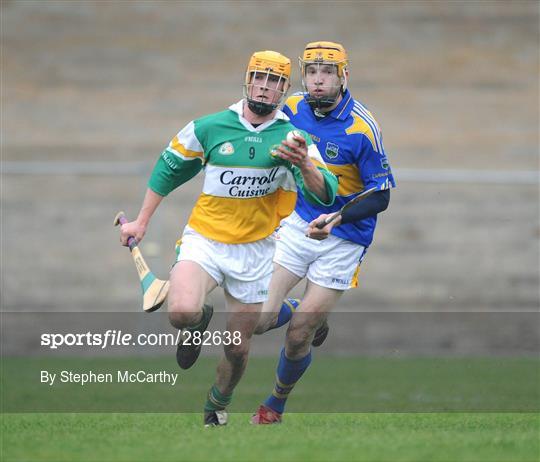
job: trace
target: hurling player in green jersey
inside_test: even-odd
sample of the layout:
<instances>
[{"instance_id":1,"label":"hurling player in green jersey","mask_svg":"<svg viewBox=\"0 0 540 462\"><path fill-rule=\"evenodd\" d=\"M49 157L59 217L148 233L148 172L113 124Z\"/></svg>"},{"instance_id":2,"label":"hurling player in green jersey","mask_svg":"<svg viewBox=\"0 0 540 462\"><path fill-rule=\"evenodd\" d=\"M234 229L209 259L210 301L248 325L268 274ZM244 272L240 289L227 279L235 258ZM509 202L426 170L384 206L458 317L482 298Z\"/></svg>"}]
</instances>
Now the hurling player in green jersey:
<instances>
[{"instance_id":1,"label":"hurling player in green jersey","mask_svg":"<svg viewBox=\"0 0 540 462\"><path fill-rule=\"evenodd\" d=\"M196 203L177 247L177 260L171 272L168 299L169 320L174 327L187 330L189 334L177 347L177 363L185 370L195 363L201 350L201 343L213 313L213 308L204 303L207 295L219 285L224 288L228 314L226 332L209 337L224 345L224 353L219 363L215 382L209 391L204 410L204 422L207 427L227 424L226 406L231 402L233 390L241 378L247 362L251 339L268 291L275 243L271 236L281 219L293 212L298 190L311 201L320 205L332 205L337 188L337 179L325 166L316 147L305 134L287 142L287 134L294 128L279 108L289 87L291 65L288 58L273 51L263 51L252 54L245 76L244 98L224 111L196 119L180 130L160 156L150 178L146 194L137 219L121 226L121 243L126 246L129 235L142 240L153 214L164 197L204 169L205 175L203 190Z\"/></svg>"}]
</instances>

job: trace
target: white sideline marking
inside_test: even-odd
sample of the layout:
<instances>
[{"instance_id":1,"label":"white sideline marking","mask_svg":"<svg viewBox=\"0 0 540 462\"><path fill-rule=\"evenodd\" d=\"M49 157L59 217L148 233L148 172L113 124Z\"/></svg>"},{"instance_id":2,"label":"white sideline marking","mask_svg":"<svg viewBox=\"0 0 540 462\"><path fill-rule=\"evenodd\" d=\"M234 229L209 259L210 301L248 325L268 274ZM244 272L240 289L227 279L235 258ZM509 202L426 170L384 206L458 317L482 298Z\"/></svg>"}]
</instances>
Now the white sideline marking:
<instances>
[{"instance_id":1,"label":"white sideline marking","mask_svg":"<svg viewBox=\"0 0 540 462\"><path fill-rule=\"evenodd\" d=\"M0 163L0 172L4 175L85 175L108 176L148 176L154 163L127 161L129 162L74 162L52 161L48 162L40 161L8 161ZM393 170L397 183L404 182L435 183L481 183L535 185L540 183L540 172L532 170L500 170L440 169L411 169L404 168Z\"/></svg>"}]
</instances>

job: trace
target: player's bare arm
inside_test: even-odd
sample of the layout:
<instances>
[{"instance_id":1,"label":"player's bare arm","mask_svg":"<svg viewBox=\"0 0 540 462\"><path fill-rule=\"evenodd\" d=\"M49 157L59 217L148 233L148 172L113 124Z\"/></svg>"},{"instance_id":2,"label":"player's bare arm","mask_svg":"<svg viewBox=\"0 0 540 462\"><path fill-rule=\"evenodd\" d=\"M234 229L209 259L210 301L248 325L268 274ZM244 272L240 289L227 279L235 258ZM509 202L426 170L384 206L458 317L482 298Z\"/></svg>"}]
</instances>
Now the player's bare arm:
<instances>
[{"instance_id":1,"label":"player's bare arm","mask_svg":"<svg viewBox=\"0 0 540 462\"><path fill-rule=\"evenodd\" d=\"M133 221L122 225L120 239L122 245L127 246L128 244L128 239L130 236L134 237L139 243L143 239L150 220L153 214L161 202L163 197L148 188L146 192L145 197L137 218Z\"/></svg>"},{"instance_id":2,"label":"player's bare arm","mask_svg":"<svg viewBox=\"0 0 540 462\"><path fill-rule=\"evenodd\" d=\"M306 187L316 195L322 202L327 202L329 198L324 178L322 174L312 161L308 154L308 150L306 140L301 136L293 135L291 140L283 140L281 145L276 150L279 157L290 162L299 168L303 176Z\"/></svg>"}]
</instances>

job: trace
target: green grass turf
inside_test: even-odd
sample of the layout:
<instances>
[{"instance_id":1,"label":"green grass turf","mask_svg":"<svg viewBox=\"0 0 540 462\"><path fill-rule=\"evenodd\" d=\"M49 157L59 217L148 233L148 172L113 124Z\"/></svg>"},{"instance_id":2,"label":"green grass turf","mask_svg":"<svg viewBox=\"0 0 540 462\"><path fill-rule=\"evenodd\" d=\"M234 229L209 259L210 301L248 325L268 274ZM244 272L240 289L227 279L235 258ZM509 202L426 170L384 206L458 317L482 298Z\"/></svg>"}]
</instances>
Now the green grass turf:
<instances>
[{"instance_id":1,"label":"green grass turf","mask_svg":"<svg viewBox=\"0 0 540 462\"><path fill-rule=\"evenodd\" d=\"M540 419L538 414L442 413L414 414L366 413L362 414L288 414L282 425L259 427L248 425L249 414L231 414L228 427L206 429L201 426L201 415L193 414L8 414L2 418L2 461L242 461L247 460L270 461L472 461L537 461L540 449L539 442Z\"/></svg>"},{"instance_id":2,"label":"green grass turf","mask_svg":"<svg viewBox=\"0 0 540 462\"><path fill-rule=\"evenodd\" d=\"M204 357L189 371L182 372L176 387L163 384L97 384L84 386L68 384L51 387L39 383L39 370L80 370L112 371L120 369L179 372L173 358L4 358L2 362L2 402L1 461L92 461L227 460L399 461L539 461L540 411L539 360L531 358L333 358L320 355L291 395L284 422L281 426L254 427L249 424L250 414L272 389L276 358L251 358L247 372L236 391L227 428L203 429L201 412L206 392L214 378L216 358ZM81 413L82 410L111 410L117 413ZM53 410L70 410L74 413L46 413Z\"/></svg>"}]
</instances>

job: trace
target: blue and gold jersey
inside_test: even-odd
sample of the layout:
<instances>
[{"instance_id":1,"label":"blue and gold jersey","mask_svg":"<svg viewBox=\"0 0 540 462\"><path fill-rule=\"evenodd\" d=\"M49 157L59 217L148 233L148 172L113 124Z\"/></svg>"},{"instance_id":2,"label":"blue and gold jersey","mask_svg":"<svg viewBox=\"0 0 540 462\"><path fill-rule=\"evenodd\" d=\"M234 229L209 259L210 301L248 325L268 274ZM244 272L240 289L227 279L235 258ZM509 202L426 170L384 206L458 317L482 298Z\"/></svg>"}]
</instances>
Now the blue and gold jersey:
<instances>
[{"instance_id":1,"label":"blue and gold jersey","mask_svg":"<svg viewBox=\"0 0 540 462\"><path fill-rule=\"evenodd\" d=\"M308 202L299 191L295 210L307 223L324 213L331 213L339 209L361 192L374 186L381 190L395 187L395 183L383 145L381 130L371 113L359 102L353 99L348 89L341 102L332 112L322 119L317 119L302 93L294 94L287 99L283 110L289 117L293 125L307 132L316 144L329 170L338 177L339 183L336 199L332 207L319 206ZM378 217L374 216L353 223L349 223L333 228L332 234L367 247L371 244Z\"/></svg>"}]
</instances>

